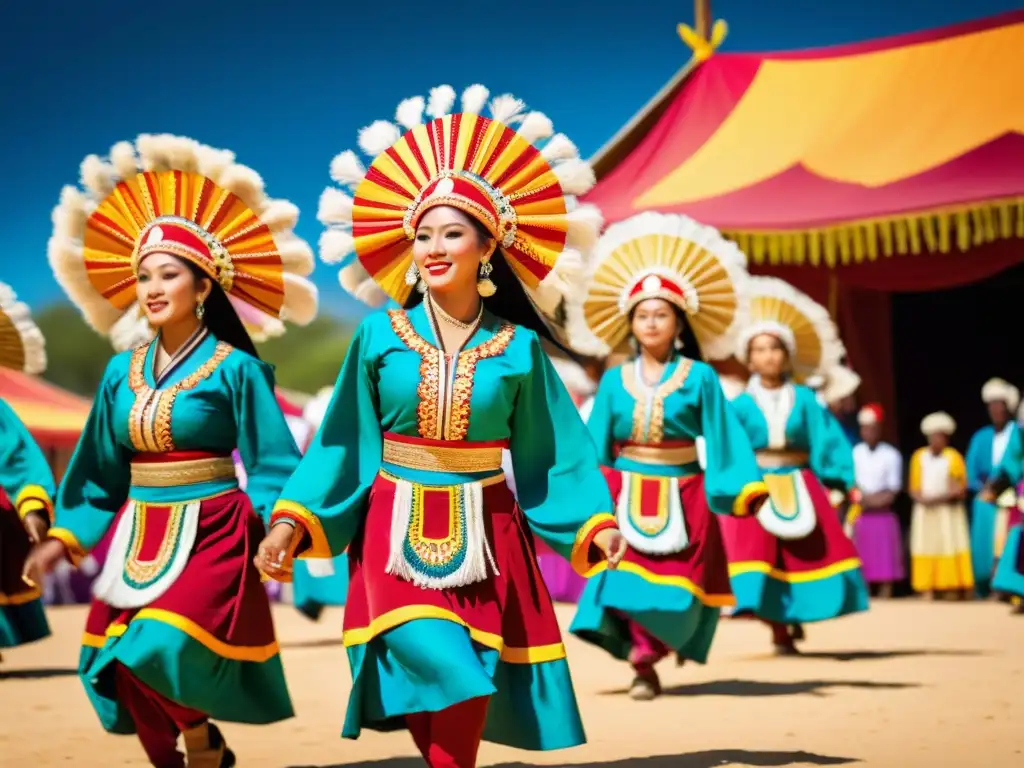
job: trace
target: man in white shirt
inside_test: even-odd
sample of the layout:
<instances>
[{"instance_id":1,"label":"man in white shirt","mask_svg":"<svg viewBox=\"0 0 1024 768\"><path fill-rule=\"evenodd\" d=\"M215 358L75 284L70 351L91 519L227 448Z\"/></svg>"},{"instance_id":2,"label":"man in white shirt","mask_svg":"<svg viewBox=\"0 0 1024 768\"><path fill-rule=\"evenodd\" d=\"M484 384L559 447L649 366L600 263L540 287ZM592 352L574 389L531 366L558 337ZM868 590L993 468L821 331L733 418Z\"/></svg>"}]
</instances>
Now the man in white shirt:
<instances>
[{"instance_id":1,"label":"man in white shirt","mask_svg":"<svg viewBox=\"0 0 1024 768\"><path fill-rule=\"evenodd\" d=\"M877 587L878 597L891 598L893 584L905 578L905 564L901 525L892 507L903 487L902 479L903 465L902 457L895 447L881 440L883 412L879 404L868 404L858 412L858 421L862 441L853 448L857 487L862 495L862 514L853 522L853 538L862 561L862 572L867 582Z\"/></svg>"}]
</instances>

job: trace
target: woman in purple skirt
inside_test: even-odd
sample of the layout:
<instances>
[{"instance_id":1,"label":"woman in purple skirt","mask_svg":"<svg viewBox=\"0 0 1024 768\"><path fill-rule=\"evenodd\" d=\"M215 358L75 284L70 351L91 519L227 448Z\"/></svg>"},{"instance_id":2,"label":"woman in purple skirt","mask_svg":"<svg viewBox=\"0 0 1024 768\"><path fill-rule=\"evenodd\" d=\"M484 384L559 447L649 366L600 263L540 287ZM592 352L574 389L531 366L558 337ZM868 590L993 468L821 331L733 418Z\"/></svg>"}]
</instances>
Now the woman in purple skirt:
<instances>
[{"instance_id":1,"label":"woman in purple skirt","mask_svg":"<svg viewBox=\"0 0 1024 768\"><path fill-rule=\"evenodd\" d=\"M862 495L862 513L853 523L853 538L862 562L862 572L869 585L877 588L878 597L891 598L893 585L905 578L904 555L900 522L892 508L902 488L903 459L895 447L881 440L883 410L879 404L867 404L859 411L858 420L862 440L853 450L857 485Z\"/></svg>"}]
</instances>

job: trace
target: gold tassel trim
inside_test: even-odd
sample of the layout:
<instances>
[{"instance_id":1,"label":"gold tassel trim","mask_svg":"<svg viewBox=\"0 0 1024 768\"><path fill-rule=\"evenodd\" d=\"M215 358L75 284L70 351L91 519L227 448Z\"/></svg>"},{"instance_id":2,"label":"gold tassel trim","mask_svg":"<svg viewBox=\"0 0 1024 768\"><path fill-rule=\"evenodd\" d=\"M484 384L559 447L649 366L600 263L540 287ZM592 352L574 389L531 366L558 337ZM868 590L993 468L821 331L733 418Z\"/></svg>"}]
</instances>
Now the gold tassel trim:
<instances>
[{"instance_id":1,"label":"gold tassel trim","mask_svg":"<svg viewBox=\"0 0 1024 768\"><path fill-rule=\"evenodd\" d=\"M1024 198L1012 198L887 218L867 220L817 229L765 232L723 231L724 235L735 242L754 263L774 265L806 265L831 267L872 262L881 257L912 254L961 252L1003 239L1024 238Z\"/></svg>"}]
</instances>

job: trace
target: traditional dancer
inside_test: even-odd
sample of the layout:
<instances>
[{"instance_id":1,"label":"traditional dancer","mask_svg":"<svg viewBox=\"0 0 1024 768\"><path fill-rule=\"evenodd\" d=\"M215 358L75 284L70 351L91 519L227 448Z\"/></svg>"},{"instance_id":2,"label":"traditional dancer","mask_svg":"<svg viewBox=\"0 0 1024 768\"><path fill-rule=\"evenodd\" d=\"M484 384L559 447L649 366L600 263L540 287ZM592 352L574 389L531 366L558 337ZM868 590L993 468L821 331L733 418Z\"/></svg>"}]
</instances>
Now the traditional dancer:
<instances>
[{"instance_id":1,"label":"traditional dancer","mask_svg":"<svg viewBox=\"0 0 1024 768\"><path fill-rule=\"evenodd\" d=\"M1006 535L1006 542L996 567L991 588L997 593L1009 596L1013 605L1013 613L1024 615L1024 525L1018 508L1012 517L1013 523ZM1024 498L1024 439L1021 432L1021 411L1017 411L1018 421L1011 433L1000 463L979 495L983 501L992 502L1008 489L1017 486L1017 499Z\"/></svg>"},{"instance_id":2,"label":"traditional dancer","mask_svg":"<svg viewBox=\"0 0 1024 768\"><path fill-rule=\"evenodd\" d=\"M705 663L722 607L733 604L718 517L753 514L767 495L748 440L727 402L717 375L710 365L680 354L683 334L691 331L700 347L691 353L717 359L732 353L746 275L746 256L717 232L687 218L650 212L611 226L598 243L591 277L580 310L583 317L573 326L573 345L589 350L599 343L611 350L629 337L636 346L635 358L603 375L588 423L616 505L619 525L631 548L614 574L596 566L581 597L570 631L633 665L634 677L629 694L635 699L648 700L661 693L655 663L673 651L678 658ZM702 435L706 442L705 469L701 469L694 440Z\"/></svg>"},{"instance_id":3,"label":"traditional dancer","mask_svg":"<svg viewBox=\"0 0 1024 768\"><path fill-rule=\"evenodd\" d=\"M1020 394L1017 388L1000 378L992 378L982 388L982 400L986 404L991 424L979 429L971 438L966 455L967 487L974 497L971 503L970 548L975 590L980 597L987 597L991 591L991 580L997 556L995 551L996 533L1001 523L1005 526L1010 509L1015 503L1015 495L1012 489L1004 496L988 501L979 493L989 481L994 469L999 466L1011 435L1015 428L1012 417L1020 401Z\"/></svg>"},{"instance_id":4,"label":"traditional dancer","mask_svg":"<svg viewBox=\"0 0 1024 768\"><path fill-rule=\"evenodd\" d=\"M855 401L855 395L861 384L861 377L846 365L836 364L821 373L822 385L819 393L830 413L838 422L851 447L860 442L860 434L856 416L857 412Z\"/></svg>"},{"instance_id":5,"label":"traditional dancer","mask_svg":"<svg viewBox=\"0 0 1024 768\"><path fill-rule=\"evenodd\" d=\"M611 503L582 421L542 347L541 338L551 335L533 307L557 304L558 267L567 244L593 242L600 217L566 197L589 189L594 177L564 137L554 136L539 150L531 143L551 133L550 121L509 95L490 101L490 119L481 114L489 94L479 85L463 93L463 113L449 115L456 93L445 85L432 91L426 111L435 118L421 125L425 99L407 99L396 114L407 134L389 122L377 122L361 133L360 147L377 158L366 172L353 152L342 153L331 165L334 179L354 185L354 198L333 186L321 198L321 219L331 225L321 240L322 256L337 262L340 247L354 246L358 261L349 263L341 280L360 294L369 276L405 309L373 314L364 320L351 342L325 420L275 509L272 532L261 546L263 570L276 577L291 548L312 557L336 556L349 547L350 581L343 631L354 680L342 736L357 739L362 729L408 728L426 761L433 767L473 766L481 739L541 751L585 742L556 616L537 567L532 537L537 536L582 571L607 555L615 564L626 547L609 512ZM517 482L518 506L501 473L501 449L509 448ZM288 522L297 523L301 544L293 538Z\"/></svg>"},{"instance_id":6,"label":"traditional dancer","mask_svg":"<svg viewBox=\"0 0 1024 768\"><path fill-rule=\"evenodd\" d=\"M76 561L98 543L121 510L103 569L93 588L97 599L87 621L81 678L104 727L114 733L137 733L152 765L161 767L185 765L175 743L183 732L189 768L234 765L234 757L210 719L259 724L292 717L267 597L252 561L272 505L300 457L275 397L271 368L260 361L235 307L246 305L250 323L283 316L305 324L316 314L316 289L303 278L314 264L308 246L292 233L298 211L289 202L267 198L258 174L234 162L234 155L178 136L145 136L113 146L109 162L92 155L82 163L83 189L65 188L55 212L49 259L59 282L96 330L106 333L122 313L141 310L158 335L152 342L115 356L106 369L89 417L57 496L55 528L29 558L28 573L48 570L64 556ZM230 452L237 447L248 473L247 493L240 492Z\"/></svg>"},{"instance_id":7,"label":"traditional dancer","mask_svg":"<svg viewBox=\"0 0 1024 768\"><path fill-rule=\"evenodd\" d=\"M835 507L845 497L856 497L852 451L835 421L820 405L810 389L794 382L818 372L827 371L841 358L844 350L826 310L790 285L774 278L752 277L750 288L749 322L740 333L736 355L748 364L752 374L745 393L734 400L732 404L754 447L771 497L754 520L729 519L722 521L731 580L739 611L752 613L771 623L776 654L796 654L795 641L803 638L803 623L828 620L867 609L868 596L856 550L845 534Z\"/></svg>"},{"instance_id":8,"label":"traditional dancer","mask_svg":"<svg viewBox=\"0 0 1024 768\"><path fill-rule=\"evenodd\" d=\"M26 582L22 577L23 567L31 545L43 539L52 520L54 477L43 453L15 412L0 398L0 648L11 648L43 639L50 634L41 599L41 582ZM26 305L19 301L10 286L0 282L0 366L35 375L42 373L46 366L45 342Z\"/></svg>"},{"instance_id":9,"label":"traditional dancer","mask_svg":"<svg viewBox=\"0 0 1024 768\"><path fill-rule=\"evenodd\" d=\"M862 495L862 512L853 524L853 539L862 562L862 570L868 585L877 585L879 597L892 598L893 585L905 577L904 555L900 522L892 507L903 487L903 458L895 447L881 440L883 417L883 410L879 404L864 405L858 415L862 441L853 448L853 454L857 487Z\"/></svg>"},{"instance_id":10,"label":"traditional dancer","mask_svg":"<svg viewBox=\"0 0 1024 768\"><path fill-rule=\"evenodd\" d=\"M964 500L966 492L967 473L963 457L947 443L957 427L949 414L940 412L928 415L921 421L921 431L928 441L928 446L917 450L911 458L908 487L914 503L910 532L911 582L915 592L924 593L933 598L939 593L954 593L966 599L974 586L968 530Z\"/></svg>"}]
</instances>

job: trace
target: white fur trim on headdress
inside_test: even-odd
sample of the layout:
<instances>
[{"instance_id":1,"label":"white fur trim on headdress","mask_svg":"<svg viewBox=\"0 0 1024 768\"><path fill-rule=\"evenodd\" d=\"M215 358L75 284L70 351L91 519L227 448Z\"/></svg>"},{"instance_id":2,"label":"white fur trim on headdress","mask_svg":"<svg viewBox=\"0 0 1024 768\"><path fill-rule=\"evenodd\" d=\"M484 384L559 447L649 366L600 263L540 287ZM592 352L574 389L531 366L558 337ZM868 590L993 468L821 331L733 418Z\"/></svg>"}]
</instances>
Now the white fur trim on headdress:
<instances>
[{"instance_id":1,"label":"white fur trim on headdress","mask_svg":"<svg viewBox=\"0 0 1024 768\"><path fill-rule=\"evenodd\" d=\"M510 94L492 95L484 85L474 84L466 88L461 95L462 112L483 115L512 128L520 136L538 149L561 186L566 199L568 215L565 249L556 260L554 267L536 289L527 287L527 293L548 322L560 325L565 313L561 311L567 292L580 282L585 271L584 259L597 240L603 221L599 210L592 205L578 204L575 197L589 191L596 184L593 168L581 158L575 145L562 134L556 134L550 119L540 112L528 110L523 101ZM334 157L330 166L330 177L340 187L328 187L321 196L318 217L326 229L320 239L320 257L325 263L342 266L339 282L351 295L372 306L381 306L388 298L354 257L355 239L352 234L352 192L366 176L367 166L355 151L347 150ZM377 120L359 132L358 145L371 162L401 139L404 130L411 130L430 120L450 114L455 106L458 94L449 84L431 88L428 97L416 96L403 100L396 110L394 121Z\"/></svg>"},{"instance_id":2,"label":"white fur trim on headdress","mask_svg":"<svg viewBox=\"0 0 1024 768\"><path fill-rule=\"evenodd\" d=\"M1010 412L1016 411L1020 402L1020 392L1017 387L1000 378L992 378L986 382L982 389L981 395L983 402L987 404L992 402L1001 401L1005 403Z\"/></svg>"},{"instance_id":3,"label":"white fur trim on headdress","mask_svg":"<svg viewBox=\"0 0 1024 768\"><path fill-rule=\"evenodd\" d=\"M0 366L16 368L26 373L37 375L45 372L47 361L44 337L32 317L28 306L17 299L15 291L8 284L0 282Z\"/></svg>"},{"instance_id":4,"label":"white fur trim on headdress","mask_svg":"<svg viewBox=\"0 0 1024 768\"><path fill-rule=\"evenodd\" d=\"M736 349L737 359L747 363L750 342L759 335L768 334L777 337L787 349L794 372L799 378L828 371L838 364L845 354L845 349L838 337L837 329L827 310L808 296L785 281L773 277L753 276L748 283L749 310L749 322L739 333Z\"/></svg>"},{"instance_id":5,"label":"white fur trim on headdress","mask_svg":"<svg viewBox=\"0 0 1024 768\"><path fill-rule=\"evenodd\" d=\"M924 436L928 436L938 433L949 435L955 434L956 428L956 424L952 417L947 413L943 412L938 412L927 415L922 421L920 427L921 431Z\"/></svg>"}]
</instances>

